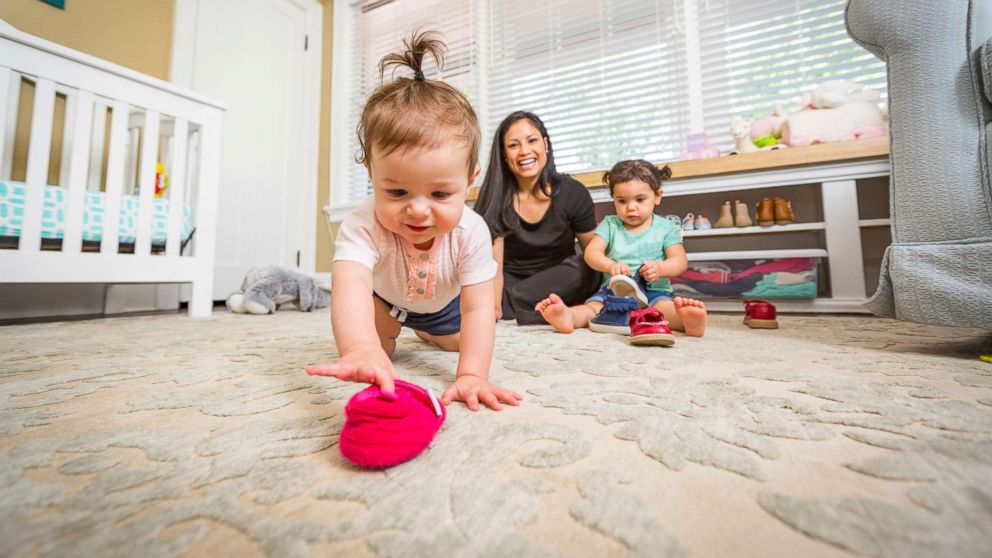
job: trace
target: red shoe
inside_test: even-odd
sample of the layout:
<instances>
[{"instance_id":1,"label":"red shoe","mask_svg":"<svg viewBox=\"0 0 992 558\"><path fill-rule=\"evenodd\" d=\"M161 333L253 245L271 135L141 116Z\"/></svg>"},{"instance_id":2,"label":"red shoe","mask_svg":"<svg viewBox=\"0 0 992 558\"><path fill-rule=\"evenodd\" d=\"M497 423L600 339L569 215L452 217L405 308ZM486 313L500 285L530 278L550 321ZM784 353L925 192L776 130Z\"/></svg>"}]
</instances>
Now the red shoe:
<instances>
[{"instance_id":1,"label":"red shoe","mask_svg":"<svg viewBox=\"0 0 992 558\"><path fill-rule=\"evenodd\" d=\"M652 307L639 310L631 311L629 315L630 336L629 341L632 345L672 346L675 341L667 322L660 311Z\"/></svg>"},{"instance_id":2,"label":"red shoe","mask_svg":"<svg viewBox=\"0 0 992 558\"><path fill-rule=\"evenodd\" d=\"M766 329L778 329L778 324L776 317L776 309L774 305L764 300L748 300L744 300L745 310L744 324L751 328Z\"/></svg>"}]
</instances>

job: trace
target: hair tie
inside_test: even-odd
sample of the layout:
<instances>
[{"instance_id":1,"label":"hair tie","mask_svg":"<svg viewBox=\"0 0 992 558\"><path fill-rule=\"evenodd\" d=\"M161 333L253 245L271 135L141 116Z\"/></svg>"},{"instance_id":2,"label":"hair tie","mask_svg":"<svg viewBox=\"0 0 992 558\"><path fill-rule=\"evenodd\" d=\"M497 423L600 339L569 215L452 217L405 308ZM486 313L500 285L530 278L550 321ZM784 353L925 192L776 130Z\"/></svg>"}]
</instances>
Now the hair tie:
<instances>
[{"instance_id":1,"label":"hair tie","mask_svg":"<svg viewBox=\"0 0 992 558\"><path fill-rule=\"evenodd\" d=\"M421 70L417 70L414 75L414 79L420 81L425 81L425 78L426 79L424 74Z\"/></svg>"}]
</instances>

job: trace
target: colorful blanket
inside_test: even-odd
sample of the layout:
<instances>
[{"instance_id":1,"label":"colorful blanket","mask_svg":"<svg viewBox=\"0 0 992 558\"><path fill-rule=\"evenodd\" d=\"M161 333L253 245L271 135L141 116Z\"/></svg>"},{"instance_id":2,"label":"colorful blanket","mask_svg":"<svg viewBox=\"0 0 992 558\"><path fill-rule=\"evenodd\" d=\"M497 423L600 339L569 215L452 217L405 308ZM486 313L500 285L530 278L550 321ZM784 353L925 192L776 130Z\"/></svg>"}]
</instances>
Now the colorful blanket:
<instances>
[{"instance_id":1,"label":"colorful blanket","mask_svg":"<svg viewBox=\"0 0 992 558\"><path fill-rule=\"evenodd\" d=\"M25 184L18 182L0 181L0 236L20 236L23 225L23 215L25 200ZM60 239L64 236L68 191L64 188L49 186L45 188L41 237L49 239ZM100 241L102 236L105 207L105 195L101 192L86 192L84 198L82 239L88 241ZM136 196L122 196L118 222L118 234L120 243L135 243L138 216L139 200ZM167 223L171 201L162 199L153 199L151 244L165 244L167 236ZM183 242L190 237L194 227L191 208L185 204L182 208L182 226L181 235Z\"/></svg>"}]
</instances>

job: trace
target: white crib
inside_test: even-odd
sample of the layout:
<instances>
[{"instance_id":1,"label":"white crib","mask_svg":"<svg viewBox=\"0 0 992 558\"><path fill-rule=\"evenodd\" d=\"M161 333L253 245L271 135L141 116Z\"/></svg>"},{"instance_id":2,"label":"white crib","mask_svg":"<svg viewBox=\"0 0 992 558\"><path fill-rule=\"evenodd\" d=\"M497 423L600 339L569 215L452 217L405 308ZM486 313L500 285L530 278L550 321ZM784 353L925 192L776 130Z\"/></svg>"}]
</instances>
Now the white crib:
<instances>
[{"instance_id":1,"label":"white crib","mask_svg":"<svg viewBox=\"0 0 992 558\"><path fill-rule=\"evenodd\" d=\"M0 21L0 185L16 184L23 211L15 244L0 250L0 283L190 283L189 315L195 318L211 315L216 223L219 149L224 105L162 81L24 33ZM19 107L23 112L27 103L31 103L29 137L18 144L26 147L23 177L12 179ZM59 212L61 242L51 242L50 171L50 161L57 172L64 212ZM86 214L87 223L101 222L98 241L84 241L84 212L94 198L101 203L99 218ZM166 203L155 198L156 166L161 161L168 170L168 187L162 195ZM196 227L191 238L183 238L186 207ZM61 153L52 153L53 129L61 130ZM129 242L120 240L122 217L129 223ZM21 87L34 87L33 102L20 96ZM124 203L135 210L135 215L123 216ZM54 119L57 102L62 119ZM153 229L160 239L153 245Z\"/></svg>"}]
</instances>

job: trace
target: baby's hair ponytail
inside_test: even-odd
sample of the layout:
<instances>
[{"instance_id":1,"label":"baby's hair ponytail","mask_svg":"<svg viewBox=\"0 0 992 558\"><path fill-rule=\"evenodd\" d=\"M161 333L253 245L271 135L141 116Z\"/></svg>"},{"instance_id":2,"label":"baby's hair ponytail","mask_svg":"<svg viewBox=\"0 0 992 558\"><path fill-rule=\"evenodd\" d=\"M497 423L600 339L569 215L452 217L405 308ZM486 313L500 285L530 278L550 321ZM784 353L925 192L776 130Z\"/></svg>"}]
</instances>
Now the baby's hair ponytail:
<instances>
[{"instance_id":1,"label":"baby's hair ponytail","mask_svg":"<svg viewBox=\"0 0 992 558\"><path fill-rule=\"evenodd\" d=\"M672 174L670 167L666 165L660 169L656 166L644 160L625 160L617 163L608 171L603 174L603 183L607 185L612 197L615 185L628 181L637 180L648 184L655 193L659 193L663 182L671 178Z\"/></svg>"},{"instance_id":2,"label":"baby's hair ponytail","mask_svg":"<svg viewBox=\"0 0 992 558\"><path fill-rule=\"evenodd\" d=\"M447 47L440 39L438 33L431 31L418 31L413 32L410 37L403 39L404 51L387 54L380 60L379 65L380 81L384 78L386 70L392 66L394 70L399 67L408 67L414 71L413 79L419 81L426 81L423 71L423 63L425 55L430 54L438 69L442 69L447 51Z\"/></svg>"},{"instance_id":3,"label":"baby's hair ponytail","mask_svg":"<svg viewBox=\"0 0 992 558\"><path fill-rule=\"evenodd\" d=\"M470 175L476 169L480 140L480 131L477 117L469 102L461 92L443 81L425 78L423 71L423 63L426 56L433 58L438 68L442 69L447 48L436 32L417 30L403 40L403 50L383 56L379 63L380 79L384 79L387 70L406 67L413 71L413 77L402 77L380 84L370 95L363 110L357 129L360 150L356 157L356 162L370 166L374 150L378 156L385 156L399 149L415 148L436 149L453 140L462 141L468 148L467 168Z\"/></svg>"}]
</instances>

